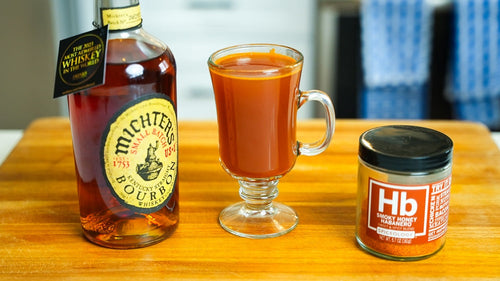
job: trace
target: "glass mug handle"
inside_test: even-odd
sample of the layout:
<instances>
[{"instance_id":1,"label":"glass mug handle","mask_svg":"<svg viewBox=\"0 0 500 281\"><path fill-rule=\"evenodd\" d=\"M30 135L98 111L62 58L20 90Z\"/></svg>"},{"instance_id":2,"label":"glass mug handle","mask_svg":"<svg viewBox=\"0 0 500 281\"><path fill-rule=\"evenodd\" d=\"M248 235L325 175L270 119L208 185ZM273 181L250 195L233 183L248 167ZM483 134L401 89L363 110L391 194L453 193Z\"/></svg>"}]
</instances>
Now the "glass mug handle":
<instances>
[{"instance_id":1,"label":"glass mug handle","mask_svg":"<svg viewBox=\"0 0 500 281\"><path fill-rule=\"evenodd\" d=\"M313 143L306 143L298 142L299 148L298 150L300 155L312 156L317 155L325 151L328 146L329 145L335 130L335 113L333 105L330 98L325 92L318 90L312 90L300 92L298 107L299 108L309 101L316 101L322 104L325 110L326 128L325 134L322 139Z\"/></svg>"}]
</instances>

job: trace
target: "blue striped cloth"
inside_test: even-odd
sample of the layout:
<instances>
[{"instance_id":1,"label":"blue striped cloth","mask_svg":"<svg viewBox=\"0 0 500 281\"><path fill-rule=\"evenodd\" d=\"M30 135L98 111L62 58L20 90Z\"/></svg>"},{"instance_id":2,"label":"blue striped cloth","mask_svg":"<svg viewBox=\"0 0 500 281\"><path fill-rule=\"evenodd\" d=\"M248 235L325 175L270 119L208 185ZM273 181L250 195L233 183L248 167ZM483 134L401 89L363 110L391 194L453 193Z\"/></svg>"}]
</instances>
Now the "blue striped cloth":
<instances>
[{"instance_id":1,"label":"blue striped cloth","mask_svg":"<svg viewBox=\"0 0 500 281\"><path fill-rule=\"evenodd\" d=\"M416 85L406 85L379 87L367 88L363 90L361 103L363 104L361 114L363 118L386 119L424 119L428 115L427 88L426 84L418 84Z\"/></svg>"},{"instance_id":2,"label":"blue striped cloth","mask_svg":"<svg viewBox=\"0 0 500 281\"><path fill-rule=\"evenodd\" d=\"M429 62L431 43L432 7L424 0L364 0L361 7L362 49L363 79L364 85L361 95L361 117L368 118L402 118L421 119L428 117L427 88L427 83L429 75Z\"/></svg>"},{"instance_id":3,"label":"blue striped cloth","mask_svg":"<svg viewBox=\"0 0 500 281\"><path fill-rule=\"evenodd\" d=\"M500 130L500 13L499 0L455 0L454 5L456 16L454 27L455 41L453 47L453 55L448 96L454 106L456 117L460 119L482 122L492 129Z\"/></svg>"}]
</instances>

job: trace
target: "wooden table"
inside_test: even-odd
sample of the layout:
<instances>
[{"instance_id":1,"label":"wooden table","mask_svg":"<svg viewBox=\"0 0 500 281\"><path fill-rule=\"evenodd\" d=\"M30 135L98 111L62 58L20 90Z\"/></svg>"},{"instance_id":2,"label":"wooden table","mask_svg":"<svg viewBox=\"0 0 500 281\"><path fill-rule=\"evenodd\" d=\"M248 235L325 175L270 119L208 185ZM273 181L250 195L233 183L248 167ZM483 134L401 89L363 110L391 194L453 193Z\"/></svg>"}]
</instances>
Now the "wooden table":
<instances>
[{"instance_id":1,"label":"wooden table","mask_svg":"<svg viewBox=\"0 0 500 281\"><path fill-rule=\"evenodd\" d=\"M147 248L131 250L114 250L96 246L86 241L81 235L69 121L63 118L48 118L34 121L0 170L0 280L7 280L189 280L408 280L412 279L459 280L500 280L500 153L485 127L474 123L458 122L406 122L436 129L449 135L455 143L451 205L447 242L443 250L431 258L416 262L397 262L384 260L367 254L356 245L354 237L358 137L363 131L376 126L399 122L339 120L333 143L324 154L314 157L300 157L291 173L281 179L279 201L289 204L298 212L300 219L299 227L283 237L259 240L236 237L224 231L217 223L218 214L223 207L239 200L237 183L224 172L218 162L217 135L215 122L180 122L180 185L181 223L173 236L161 243ZM321 136L324 125L322 121L301 122L299 127L301 139L312 140Z\"/></svg>"}]
</instances>

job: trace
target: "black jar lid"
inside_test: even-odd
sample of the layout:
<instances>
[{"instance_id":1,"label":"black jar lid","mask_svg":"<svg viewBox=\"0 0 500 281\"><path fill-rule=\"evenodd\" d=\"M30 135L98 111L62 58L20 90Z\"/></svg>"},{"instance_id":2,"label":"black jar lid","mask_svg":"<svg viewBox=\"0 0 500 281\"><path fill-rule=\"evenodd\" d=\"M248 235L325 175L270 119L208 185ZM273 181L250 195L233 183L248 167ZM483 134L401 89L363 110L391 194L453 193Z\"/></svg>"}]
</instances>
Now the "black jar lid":
<instances>
[{"instance_id":1,"label":"black jar lid","mask_svg":"<svg viewBox=\"0 0 500 281\"><path fill-rule=\"evenodd\" d=\"M364 161L370 165L389 170L404 172L423 172L442 168L451 162L452 158L453 142L449 137L442 133L432 129L414 126L402 125L392 125L375 128L367 131L360 136L359 143L359 157Z\"/></svg>"}]
</instances>

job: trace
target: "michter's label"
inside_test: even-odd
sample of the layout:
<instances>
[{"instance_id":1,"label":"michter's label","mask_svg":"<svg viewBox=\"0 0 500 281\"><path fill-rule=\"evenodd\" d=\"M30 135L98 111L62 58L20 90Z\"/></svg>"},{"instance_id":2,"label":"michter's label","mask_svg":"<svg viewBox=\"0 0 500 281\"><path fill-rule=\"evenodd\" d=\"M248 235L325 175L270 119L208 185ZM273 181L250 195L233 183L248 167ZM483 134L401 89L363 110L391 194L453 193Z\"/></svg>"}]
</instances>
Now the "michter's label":
<instances>
[{"instance_id":1,"label":"michter's label","mask_svg":"<svg viewBox=\"0 0 500 281\"><path fill-rule=\"evenodd\" d=\"M102 22L103 26L109 25L109 30L124 30L136 27L141 25L142 21L141 15L140 8L139 4L127 7L113 8L102 8L101 10Z\"/></svg>"},{"instance_id":2,"label":"michter's label","mask_svg":"<svg viewBox=\"0 0 500 281\"><path fill-rule=\"evenodd\" d=\"M167 96L160 94L152 94L133 101L122 108L110 121L103 135L101 157L105 176L112 193L122 205L137 212L146 213L151 213L161 209L168 201L174 192L178 166L178 149L177 145L178 131L175 108L172 102Z\"/></svg>"}]
</instances>

